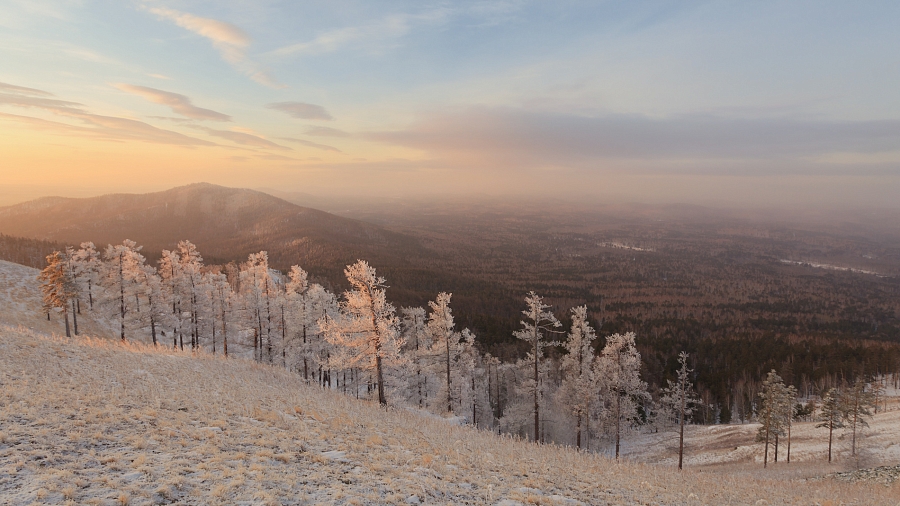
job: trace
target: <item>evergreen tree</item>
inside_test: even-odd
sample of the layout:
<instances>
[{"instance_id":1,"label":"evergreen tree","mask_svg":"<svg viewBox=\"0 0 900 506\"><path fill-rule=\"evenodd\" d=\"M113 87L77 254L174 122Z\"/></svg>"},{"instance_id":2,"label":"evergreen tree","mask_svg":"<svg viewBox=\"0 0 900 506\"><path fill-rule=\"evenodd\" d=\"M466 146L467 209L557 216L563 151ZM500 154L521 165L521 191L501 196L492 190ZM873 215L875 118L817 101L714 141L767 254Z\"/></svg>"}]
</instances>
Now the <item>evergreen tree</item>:
<instances>
[{"instance_id":1,"label":"evergreen tree","mask_svg":"<svg viewBox=\"0 0 900 506\"><path fill-rule=\"evenodd\" d=\"M76 290L74 281L68 260L62 252L56 251L46 257L47 266L41 272L38 277L42 291L43 309L49 313L55 309L61 310L65 323L66 337L71 337L68 315L70 302L73 298Z\"/></svg>"},{"instance_id":2,"label":"evergreen tree","mask_svg":"<svg viewBox=\"0 0 900 506\"><path fill-rule=\"evenodd\" d=\"M857 436L857 427L869 427L865 417L871 417L872 413L870 409L874 401L874 398L869 384L858 377L853 384L847 391L843 398L843 405L842 409L845 418L850 426L852 433L851 455L856 456Z\"/></svg>"},{"instance_id":3,"label":"evergreen tree","mask_svg":"<svg viewBox=\"0 0 900 506\"><path fill-rule=\"evenodd\" d=\"M601 398L614 425L615 441L615 458L619 458L622 427L622 423L637 420L639 403L648 400L647 385L640 378L641 357L635 346L635 334L631 332L624 334L615 334L608 337L605 346L595 361L594 372L598 382Z\"/></svg>"},{"instance_id":4,"label":"evergreen tree","mask_svg":"<svg viewBox=\"0 0 900 506\"><path fill-rule=\"evenodd\" d=\"M586 306L580 306L571 309L572 315L572 326L564 345L568 353L562 359L561 368L563 376L561 385L556 394L557 400L568 409L575 418L576 448L582 448L582 433L584 422L590 411L591 406L596 396L596 391L591 372L591 368L595 355L593 345L596 335L588 320Z\"/></svg>"},{"instance_id":5,"label":"evergreen tree","mask_svg":"<svg viewBox=\"0 0 900 506\"><path fill-rule=\"evenodd\" d=\"M453 411L453 402L451 380L451 357L455 357L460 337L458 333L454 332L454 320L449 305L452 294L441 291L435 301L428 301L432 310L427 325L427 330L433 343L443 343L444 349L442 353L445 376L446 409L448 413Z\"/></svg>"},{"instance_id":6,"label":"evergreen tree","mask_svg":"<svg viewBox=\"0 0 900 506\"><path fill-rule=\"evenodd\" d=\"M346 367L360 367L368 371L374 371L379 404L384 405L388 404L384 386L384 368L387 362L399 362L402 344L399 329L399 321L395 314L395 307L386 300L385 291L385 279L376 275L375 269L366 262L361 260L347 267L344 272L351 286L350 290L344 292L339 314L333 317L327 314L319 320L319 326L328 341L339 347L340 356L337 360Z\"/></svg>"},{"instance_id":7,"label":"evergreen tree","mask_svg":"<svg viewBox=\"0 0 900 506\"><path fill-rule=\"evenodd\" d=\"M520 322L523 329L514 332L514 336L527 342L531 345L531 358L533 365L533 393L534 441L540 441L540 363L544 355L544 348L557 345L557 342L544 340L544 334L550 332L561 325L552 312L547 310L551 307L543 303L543 299L532 291L525 298L526 308L522 313L528 319Z\"/></svg>"},{"instance_id":8,"label":"evergreen tree","mask_svg":"<svg viewBox=\"0 0 900 506\"><path fill-rule=\"evenodd\" d=\"M821 409L817 418L819 422L816 426L818 428L829 428L828 457L828 462L832 462L832 451L833 433L834 429L844 427L844 423L845 414L843 410L843 404L842 393L834 388L830 388L822 398Z\"/></svg>"},{"instance_id":9,"label":"evergreen tree","mask_svg":"<svg viewBox=\"0 0 900 506\"><path fill-rule=\"evenodd\" d=\"M688 354L683 351L679 355L679 368L676 381L667 380L668 387L664 388L661 402L669 412L674 413L679 427L679 456L678 469L683 469L684 437L684 427L686 420L690 418L696 406L700 401L690 381L690 375L693 371L687 365Z\"/></svg>"}]
</instances>

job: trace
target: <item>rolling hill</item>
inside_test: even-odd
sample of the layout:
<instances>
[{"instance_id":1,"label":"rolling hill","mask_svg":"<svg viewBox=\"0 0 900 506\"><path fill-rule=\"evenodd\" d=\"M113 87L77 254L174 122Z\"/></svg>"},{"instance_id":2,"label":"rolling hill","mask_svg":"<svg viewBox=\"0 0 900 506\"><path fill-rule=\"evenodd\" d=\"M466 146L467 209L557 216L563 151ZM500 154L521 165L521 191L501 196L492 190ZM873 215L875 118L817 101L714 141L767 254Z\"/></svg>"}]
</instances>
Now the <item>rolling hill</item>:
<instances>
[{"instance_id":1,"label":"rolling hill","mask_svg":"<svg viewBox=\"0 0 900 506\"><path fill-rule=\"evenodd\" d=\"M363 222L296 205L270 195L252 190L228 188L210 184L200 183L149 194L114 194L88 198L48 197L0 209L0 234L75 244L91 240L100 247L130 239L144 246L144 252L150 261L158 257L162 249L172 249L181 238L193 241L210 264L243 259L251 252L269 250L271 265L283 269L298 262L314 274L340 274L340 269L359 258L395 264L402 252L420 250L415 238Z\"/></svg>"}]
</instances>

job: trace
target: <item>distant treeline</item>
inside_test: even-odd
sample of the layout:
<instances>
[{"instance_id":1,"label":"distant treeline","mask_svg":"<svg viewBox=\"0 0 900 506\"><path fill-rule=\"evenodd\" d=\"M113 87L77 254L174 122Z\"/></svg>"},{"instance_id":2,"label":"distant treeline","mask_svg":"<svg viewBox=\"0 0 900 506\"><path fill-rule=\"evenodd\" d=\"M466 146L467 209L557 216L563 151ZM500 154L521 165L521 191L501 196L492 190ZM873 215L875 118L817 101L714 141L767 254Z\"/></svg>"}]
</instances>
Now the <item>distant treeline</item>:
<instances>
[{"instance_id":1,"label":"distant treeline","mask_svg":"<svg viewBox=\"0 0 900 506\"><path fill-rule=\"evenodd\" d=\"M46 256L58 250L63 250L65 245L55 242L11 236L0 233L0 260L3 260L39 269L43 268L46 264Z\"/></svg>"}]
</instances>

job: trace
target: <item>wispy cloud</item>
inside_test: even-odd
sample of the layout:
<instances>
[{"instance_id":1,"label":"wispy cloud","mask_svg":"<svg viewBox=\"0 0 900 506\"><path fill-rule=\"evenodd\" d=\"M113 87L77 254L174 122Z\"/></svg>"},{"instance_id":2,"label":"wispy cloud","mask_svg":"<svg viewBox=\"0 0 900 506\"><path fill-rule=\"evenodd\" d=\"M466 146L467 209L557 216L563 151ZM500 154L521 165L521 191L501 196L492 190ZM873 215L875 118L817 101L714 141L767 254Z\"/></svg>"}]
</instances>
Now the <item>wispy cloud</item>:
<instances>
[{"instance_id":1,"label":"wispy cloud","mask_svg":"<svg viewBox=\"0 0 900 506\"><path fill-rule=\"evenodd\" d=\"M297 43L277 49L270 54L278 56L319 54L333 52L353 43L395 39L405 36L417 24L429 24L440 23L446 20L452 12L448 9L441 8L418 14L411 14L403 13L390 15L361 26L347 27L329 31L321 34L309 41Z\"/></svg>"},{"instance_id":2,"label":"wispy cloud","mask_svg":"<svg viewBox=\"0 0 900 506\"><path fill-rule=\"evenodd\" d=\"M283 137L280 139L292 142L309 147L326 151L336 152L340 153L342 151L332 146L327 145L301 139L288 137Z\"/></svg>"},{"instance_id":3,"label":"wispy cloud","mask_svg":"<svg viewBox=\"0 0 900 506\"><path fill-rule=\"evenodd\" d=\"M220 53L223 59L235 68L260 84L275 88L284 88L282 84L278 83L254 61L247 57L246 50L252 40L242 29L230 23L214 19L201 17L168 8L154 7L146 9L161 18L168 20L185 29L207 38Z\"/></svg>"},{"instance_id":4,"label":"wispy cloud","mask_svg":"<svg viewBox=\"0 0 900 506\"><path fill-rule=\"evenodd\" d=\"M332 120L333 118L322 106L318 105L299 102L279 102L268 104L266 107L271 109L278 110L298 119L317 120Z\"/></svg>"},{"instance_id":5,"label":"wispy cloud","mask_svg":"<svg viewBox=\"0 0 900 506\"><path fill-rule=\"evenodd\" d=\"M8 93L0 93L0 105L37 109L81 122L84 126L80 126L57 122L26 116L10 114L2 114L5 118L29 125L34 128L68 134L120 141L138 141L185 146L211 146L215 143L195 138L176 132L158 128L140 121L124 118L94 114L85 110L83 105L76 102L47 98L53 95L45 91L11 85L4 85L0 88Z\"/></svg>"},{"instance_id":6,"label":"wispy cloud","mask_svg":"<svg viewBox=\"0 0 900 506\"><path fill-rule=\"evenodd\" d=\"M203 127L196 127L212 136L219 137L241 145L258 148L282 150L283 151L291 151L292 149L288 147L280 145L257 135L244 132L225 130L220 130Z\"/></svg>"},{"instance_id":7,"label":"wispy cloud","mask_svg":"<svg viewBox=\"0 0 900 506\"><path fill-rule=\"evenodd\" d=\"M122 91L136 95L154 103L168 106L172 111L188 118L200 120L221 121L231 121L231 117L227 115L208 109L198 107L193 105L191 99L184 95L143 86L120 83L113 85Z\"/></svg>"},{"instance_id":8,"label":"wispy cloud","mask_svg":"<svg viewBox=\"0 0 900 506\"><path fill-rule=\"evenodd\" d=\"M333 128L321 126L315 126L317 127L312 127L306 130L305 134L310 136L327 137L349 137L352 135L348 132Z\"/></svg>"},{"instance_id":9,"label":"wispy cloud","mask_svg":"<svg viewBox=\"0 0 900 506\"><path fill-rule=\"evenodd\" d=\"M48 92L32 88L23 87L0 82L0 90L8 92L27 95L48 96L53 96L53 94Z\"/></svg>"}]
</instances>

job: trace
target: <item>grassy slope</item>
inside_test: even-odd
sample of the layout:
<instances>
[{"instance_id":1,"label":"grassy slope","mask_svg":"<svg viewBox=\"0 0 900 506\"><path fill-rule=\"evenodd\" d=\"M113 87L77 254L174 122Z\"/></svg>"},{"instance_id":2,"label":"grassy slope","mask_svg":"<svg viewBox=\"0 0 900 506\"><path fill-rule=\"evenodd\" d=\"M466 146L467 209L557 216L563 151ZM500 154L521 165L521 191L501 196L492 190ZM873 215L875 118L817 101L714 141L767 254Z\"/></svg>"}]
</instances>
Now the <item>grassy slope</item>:
<instances>
[{"instance_id":1,"label":"grassy slope","mask_svg":"<svg viewBox=\"0 0 900 506\"><path fill-rule=\"evenodd\" d=\"M387 409L303 384L302 379L286 371L245 361L151 349L140 345L123 346L110 341L48 338L22 328L0 327L0 503L142 504L175 502L190 504L403 504L414 495L424 503L449 504L703 504L794 504L894 504L900 488L831 481L799 482L674 470L670 467L615 462L601 456L581 454L565 448L533 445L400 410Z\"/></svg>"}]
</instances>

